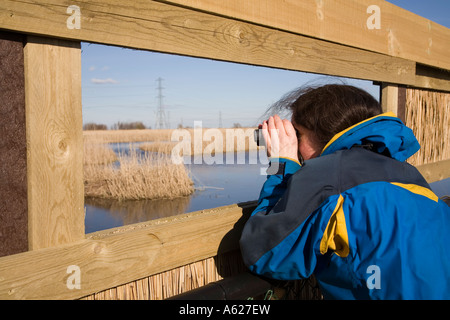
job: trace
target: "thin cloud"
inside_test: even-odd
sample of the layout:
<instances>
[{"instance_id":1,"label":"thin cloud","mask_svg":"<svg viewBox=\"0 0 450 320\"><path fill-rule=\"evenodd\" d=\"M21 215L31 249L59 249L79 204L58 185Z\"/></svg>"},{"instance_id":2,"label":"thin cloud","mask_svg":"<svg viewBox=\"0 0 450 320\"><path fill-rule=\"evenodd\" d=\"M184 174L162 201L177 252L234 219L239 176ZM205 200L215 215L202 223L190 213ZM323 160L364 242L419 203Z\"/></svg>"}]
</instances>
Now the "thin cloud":
<instances>
[{"instance_id":1,"label":"thin cloud","mask_svg":"<svg viewBox=\"0 0 450 320\"><path fill-rule=\"evenodd\" d=\"M92 78L91 81L91 83L98 84L115 84L119 83L118 81L111 78L102 79L96 78Z\"/></svg>"}]
</instances>

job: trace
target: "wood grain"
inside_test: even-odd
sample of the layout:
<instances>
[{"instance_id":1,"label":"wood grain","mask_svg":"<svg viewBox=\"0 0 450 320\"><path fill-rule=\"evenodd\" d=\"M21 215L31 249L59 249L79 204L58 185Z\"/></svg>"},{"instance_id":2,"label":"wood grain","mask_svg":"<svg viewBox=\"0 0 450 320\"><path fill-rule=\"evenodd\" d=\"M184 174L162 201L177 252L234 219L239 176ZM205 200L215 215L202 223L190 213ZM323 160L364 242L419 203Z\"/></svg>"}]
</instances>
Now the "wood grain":
<instances>
[{"instance_id":1,"label":"wood grain","mask_svg":"<svg viewBox=\"0 0 450 320\"><path fill-rule=\"evenodd\" d=\"M72 242L84 238L84 196L82 154L83 149L81 103L81 58L80 43L29 36L25 48L25 83L27 147L28 215L29 237L29 250L49 247Z\"/></svg>"},{"instance_id":2,"label":"wood grain","mask_svg":"<svg viewBox=\"0 0 450 320\"><path fill-rule=\"evenodd\" d=\"M429 183L430 183L443 180L450 177L450 159L446 160L438 161L436 162L417 166L417 168L427 181Z\"/></svg>"},{"instance_id":3,"label":"wood grain","mask_svg":"<svg viewBox=\"0 0 450 320\"><path fill-rule=\"evenodd\" d=\"M389 55L399 57L448 70L450 69L450 56L448 55L450 43L450 30L434 22L419 16L383 0L317 0L298 1L290 0L286 1L272 0L229 0L225 1L209 0L158 0L167 3L171 3L237 19L334 42ZM378 6L380 14L380 28L369 29L367 22L373 12L367 10L374 5Z\"/></svg>"},{"instance_id":4,"label":"wood grain","mask_svg":"<svg viewBox=\"0 0 450 320\"><path fill-rule=\"evenodd\" d=\"M141 278L224 253L238 248L238 241L244 223L255 206L254 202L246 205L234 205L182 215L165 219L123 227L93 234L89 238L67 245L27 252L0 258L0 299L72 299L81 297ZM79 266L81 273L81 289L68 289L67 282L69 275L66 268L71 265Z\"/></svg>"},{"instance_id":5,"label":"wood grain","mask_svg":"<svg viewBox=\"0 0 450 320\"><path fill-rule=\"evenodd\" d=\"M24 50L27 159L27 171L29 244L31 251L0 258L0 299L68 299L81 297L235 249L250 206L244 207L235 205L176 217L119 228L84 236L82 161L81 78L80 43L60 39L80 40L243 63L411 85L417 85L416 61L448 69L448 56L442 57L448 50L447 31L429 22L416 24L410 21L412 16L387 6L386 22L397 18L400 24L387 24L392 28L378 39L376 33L365 38L354 26L362 24L354 10L359 11L370 2L350 0L344 5L335 1L317 1L314 13L321 21L308 24L309 11L287 10L301 2L267 0L256 7L255 2L231 0L220 4L206 0L195 3L210 4L199 11L197 4L194 10L154 1L138 0L130 3L113 0L75 1L82 11L80 29L67 29L67 2L62 0L20 1L3 0L0 4L0 28L32 34L50 36L56 39L29 36ZM449 177L447 162L439 162L422 170L430 180ZM69 289L67 267L77 265L81 271L81 289ZM420 75L420 83L447 85L447 77L435 82L427 80L437 76L432 72ZM300 23L316 33L310 34L304 30L291 29ZM173 0L179 4L188 5L188 0ZM411 33L406 40L402 37L405 32ZM250 16L235 16L235 11ZM347 41L357 41L353 48ZM375 0L375 4L385 5L381 1ZM225 8L232 11L221 11L217 8ZM426 46L421 42L428 37Z\"/></svg>"},{"instance_id":6,"label":"wood grain","mask_svg":"<svg viewBox=\"0 0 450 320\"><path fill-rule=\"evenodd\" d=\"M441 91L450 92L450 71L426 66L420 64L416 64L416 74L415 87L432 89Z\"/></svg>"},{"instance_id":7,"label":"wood grain","mask_svg":"<svg viewBox=\"0 0 450 320\"><path fill-rule=\"evenodd\" d=\"M27 33L135 48L263 66L356 78L413 85L415 81L415 63L410 61L311 38L256 25L175 6L146 0L133 1L133 5L116 0L75 1L81 12L80 29L68 29L65 21L70 17L66 12L68 2L61 0L44 0L37 2L21 2L5 0L0 3L0 27Z\"/></svg>"},{"instance_id":8,"label":"wood grain","mask_svg":"<svg viewBox=\"0 0 450 320\"><path fill-rule=\"evenodd\" d=\"M381 85L381 104L383 112L392 112L397 115L398 115L398 85L395 84L383 83Z\"/></svg>"}]
</instances>

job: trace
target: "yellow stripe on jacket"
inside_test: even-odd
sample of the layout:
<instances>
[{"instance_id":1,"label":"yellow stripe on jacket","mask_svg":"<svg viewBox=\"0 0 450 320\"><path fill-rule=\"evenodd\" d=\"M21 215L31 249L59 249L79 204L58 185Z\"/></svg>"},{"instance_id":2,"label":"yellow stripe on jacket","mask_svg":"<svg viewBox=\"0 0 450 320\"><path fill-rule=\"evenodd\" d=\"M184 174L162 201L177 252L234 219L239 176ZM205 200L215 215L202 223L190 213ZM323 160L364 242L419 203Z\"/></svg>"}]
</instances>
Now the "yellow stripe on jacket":
<instances>
[{"instance_id":1,"label":"yellow stripe on jacket","mask_svg":"<svg viewBox=\"0 0 450 320\"><path fill-rule=\"evenodd\" d=\"M438 196L433 193L434 192L429 189L418 185L412 184L408 184L396 183L392 182L391 184L405 189L413 193L424 196L436 202L439 200Z\"/></svg>"},{"instance_id":2,"label":"yellow stripe on jacket","mask_svg":"<svg viewBox=\"0 0 450 320\"><path fill-rule=\"evenodd\" d=\"M348 236L344 213L343 208L344 198L340 194L335 208L329 220L326 228L323 235L320 245L320 253L325 254L329 250L333 250L338 256L343 257L347 257L349 253L349 245Z\"/></svg>"}]
</instances>

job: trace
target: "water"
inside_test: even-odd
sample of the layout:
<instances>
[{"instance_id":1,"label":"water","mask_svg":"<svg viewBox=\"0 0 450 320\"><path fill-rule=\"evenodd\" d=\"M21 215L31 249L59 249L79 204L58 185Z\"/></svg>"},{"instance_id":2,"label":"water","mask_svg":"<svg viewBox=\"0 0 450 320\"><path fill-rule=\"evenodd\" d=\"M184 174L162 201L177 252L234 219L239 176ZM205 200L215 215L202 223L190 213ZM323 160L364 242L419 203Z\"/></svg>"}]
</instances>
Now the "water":
<instances>
[{"instance_id":1,"label":"water","mask_svg":"<svg viewBox=\"0 0 450 320\"><path fill-rule=\"evenodd\" d=\"M197 190L191 196L168 200L119 201L102 199L86 199L85 204L86 209L85 226L85 232L88 233L111 228L160 218L164 217L243 202L257 200L262 186L266 179L266 175L261 175L261 171L265 171L267 160L263 156L260 160L255 152L237 152L232 164L224 158L224 164L217 164L209 165L204 163L194 164L191 158L190 164L186 164L191 173L191 177ZM439 197L450 194L450 178L430 184L433 190ZM130 148L130 143L120 143L111 145L116 152L126 152ZM244 161L246 164L236 164L239 160ZM139 143L132 143L136 148ZM248 164L257 162L259 164Z\"/></svg>"},{"instance_id":2,"label":"water","mask_svg":"<svg viewBox=\"0 0 450 320\"><path fill-rule=\"evenodd\" d=\"M435 182L430 184L430 186L435 194L440 198L444 196L450 196L450 178L448 178L443 180Z\"/></svg>"},{"instance_id":3,"label":"water","mask_svg":"<svg viewBox=\"0 0 450 320\"><path fill-rule=\"evenodd\" d=\"M191 196L169 200L164 199L158 200L122 201L103 199L85 199L86 210L85 225L85 232L89 233L101 230L155 219L185 213L243 202L257 200L262 186L266 179L266 175L261 175L261 170L265 171L267 160L262 158L259 164L248 164L258 162L258 156L255 151L249 152L237 152L234 156L234 160L231 165L224 154L224 164L215 164L209 165L205 163L195 164L193 160L184 159L192 164L185 164L191 173L191 177L194 182L196 190ZM130 143L121 143L112 145L114 151L127 153ZM237 164L242 158L245 164Z\"/></svg>"}]
</instances>

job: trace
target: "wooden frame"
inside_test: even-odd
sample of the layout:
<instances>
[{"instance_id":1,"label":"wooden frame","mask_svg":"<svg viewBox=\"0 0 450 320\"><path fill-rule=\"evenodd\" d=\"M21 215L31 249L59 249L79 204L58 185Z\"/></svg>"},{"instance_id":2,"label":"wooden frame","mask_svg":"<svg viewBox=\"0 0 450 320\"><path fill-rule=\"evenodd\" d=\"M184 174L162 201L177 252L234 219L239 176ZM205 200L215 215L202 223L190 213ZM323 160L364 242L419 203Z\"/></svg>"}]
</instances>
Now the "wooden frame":
<instances>
[{"instance_id":1,"label":"wooden frame","mask_svg":"<svg viewBox=\"0 0 450 320\"><path fill-rule=\"evenodd\" d=\"M401 91L404 86L426 88L450 92L450 58L447 54L450 48L450 30L380 0L343 1L316 1L312 7L306 2L280 2L276 0L238 0L220 1L208 0L134 1L131 5L115 0L74 1L50 0L31 2L5 0L0 3L0 29L25 34L24 63L25 98L27 158L28 251L0 258L0 299L73 299L238 248L238 240L242 224L255 204L235 205L84 235L84 226L82 171L80 41L92 42L256 65L371 80L383 83L382 105L386 110L401 111ZM450 176L450 161L424 165L421 170L430 182ZM367 10L372 5L379 6L383 15L380 29L369 29L367 21L370 16ZM69 266L77 266L81 273L81 285L75 288L67 286Z\"/></svg>"},{"instance_id":2,"label":"wooden frame","mask_svg":"<svg viewBox=\"0 0 450 320\"><path fill-rule=\"evenodd\" d=\"M121 2L116 0L74 1L72 5L79 9L79 16L73 17L76 13L62 0L46 0L31 3L6 0L0 4L0 27L14 31L67 39L107 44L257 65L401 84L450 91L450 73L441 70L443 61L448 61L445 43L450 42L450 31L423 18L400 20L401 24L396 27L405 39L402 43L398 37L371 36L383 33L387 30L367 30L366 21L369 16L365 7L353 0L350 6L337 1L328 2L330 10L321 9L327 14L340 9L329 17L332 22L321 22L319 31L327 30L328 36L311 32L314 28L303 29L295 24L302 20L302 26L316 25L311 19L316 19L317 12L301 7L284 4L279 6L276 1L228 1L226 7L211 0L195 1L182 0L161 2L176 2L184 6L175 6L157 1L135 1L132 6L123 6ZM427 37L437 38L430 53L415 61L404 59L418 54L416 39ZM372 1L380 5L391 23L396 23L395 14L411 14L383 1ZM336 25L343 25L357 17L359 24L338 33ZM428 63L428 73L416 74L416 62ZM395 39L395 49L391 53L381 49L389 39ZM259 8L261 16L246 16L249 11L246 6ZM186 9L183 4L194 4L200 9L212 12L212 14ZM286 15L290 17L289 26L279 25ZM70 26L74 18L79 20L79 26ZM279 12L280 18L274 21L274 12ZM428 55L436 56L432 61L425 59ZM266 18L265 27L259 25L261 20ZM348 42L339 38L347 34ZM420 30L412 38L412 30ZM267 6L257 6L263 2L267 2ZM431 29L423 32L424 25ZM229 15L234 18L224 18L223 15ZM292 16L293 11L301 16ZM276 11L271 6L279 7ZM375 45L377 50L370 47ZM419 47L425 46L422 42Z\"/></svg>"},{"instance_id":3,"label":"wooden frame","mask_svg":"<svg viewBox=\"0 0 450 320\"><path fill-rule=\"evenodd\" d=\"M405 121L405 115L406 93L406 87L399 85L385 83L381 83L381 104L384 112L392 112L398 116L404 123Z\"/></svg>"},{"instance_id":4,"label":"wooden frame","mask_svg":"<svg viewBox=\"0 0 450 320\"><path fill-rule=\"evenodd\" d=\"M28 36L24 50L25 66L26 127L28 148L27 165L28 189L28 241L30 250L44 248L73 242L84 238L84 197L82 153L83 148L81 102L81 57L80 44L61 40Z\"/></svg>"},{"instance_id":5,"label":"wooden frame","mask_svg":"<svg viewBox=\"0 0 450 320\"><path fill-rule=\"evenodd\" d=\"M36 3L17 2L8 0L0 5L0 22L3 15L9 17L8 11L14 11L14 18L4 18L6 25L18 31L77 40L115 45L140 49L152 50L227 61L348 77L368 79L387 82L411 84L415 84L415 62L317 40L229 19L152 1L135 1L133 6L122 6L120 1L112 0L90 1L79 4L81 14L80 29L75 30L66 28L66 21L69 16L56 0L47 0Z\"/></svg>"},{"instance_id":6,"label":"wooden frame","mask_svg":"<svg viewBox=\"0 0 450 320\"><path fill-rule=\"evenodd\" d=\"M251 203L244 205L233 205L221 208L208 210L117 228L88 235L86 239L66 245L7 256L0 259L0 299L72 299L82 297L109 288L196 261L215 256L220 253L225 253L238 248L238 240L244 223L255 205ZM77 265L81 271L80 289L69 289L67 285L69 280L68 266Z\"/></svg>"},{"instance_id":7,"label":"wooden frame","mask_svg":"<svg viewBox=\"0 0 450 320\"><path fill-rule=\"evenodd\" d=\"M394 5L382 0L310 1L274 1L258 0L252 1L230 0L225 1L207 0L161 0L161 2L172 3L214 14L225 16L303 35L401 58L448 70L450 69L450 58L448 54L448 45L450 38L450 30L440 25ZM371 23L374 18L379 18L379 25Z\"/></svg>"}]
</instances>

